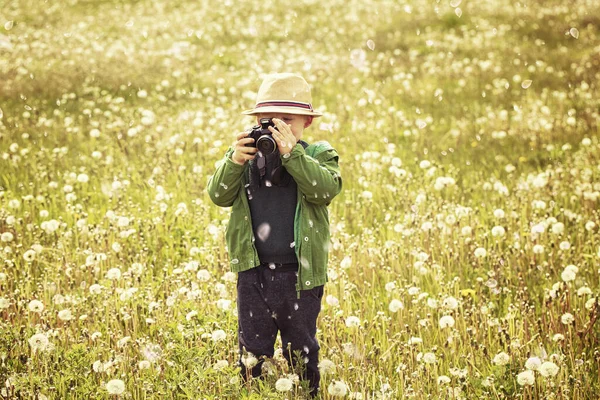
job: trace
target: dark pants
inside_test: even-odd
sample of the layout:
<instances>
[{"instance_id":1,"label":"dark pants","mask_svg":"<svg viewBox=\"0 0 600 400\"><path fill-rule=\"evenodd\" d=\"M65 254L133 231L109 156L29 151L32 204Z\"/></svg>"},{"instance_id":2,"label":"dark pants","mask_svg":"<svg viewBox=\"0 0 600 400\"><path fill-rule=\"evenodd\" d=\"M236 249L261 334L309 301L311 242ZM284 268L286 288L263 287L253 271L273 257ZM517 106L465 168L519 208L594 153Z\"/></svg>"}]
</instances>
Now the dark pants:
<instances>
[{"instance_id":1,"label":"dark pants","mask_svg":"<svg viewBox=\"0 0 600 400\"><path fill-rule=\"evenodd\" d=\"M321 308L321 301L323 294L323 286L300 292L300 298L298 298L296 288L296 272L274 270L265 265L238 273L237 290L238 324L239 328L238 335L240 354L251 353L259 360L258 364L249 370L240 362L243 377L247 378L246 373L250 371L253 377L261 376L261 368L264 357L273 357L274 347L278 330L281 334L284 355L292 367L299 364L302 368L302 380L308 380L312 395L316 395L319 387L320 376L318 368L318 353L320 348L316 336L316 321ZM300 357L295 357L299 351Z\"/></svg>"}]
</instances>

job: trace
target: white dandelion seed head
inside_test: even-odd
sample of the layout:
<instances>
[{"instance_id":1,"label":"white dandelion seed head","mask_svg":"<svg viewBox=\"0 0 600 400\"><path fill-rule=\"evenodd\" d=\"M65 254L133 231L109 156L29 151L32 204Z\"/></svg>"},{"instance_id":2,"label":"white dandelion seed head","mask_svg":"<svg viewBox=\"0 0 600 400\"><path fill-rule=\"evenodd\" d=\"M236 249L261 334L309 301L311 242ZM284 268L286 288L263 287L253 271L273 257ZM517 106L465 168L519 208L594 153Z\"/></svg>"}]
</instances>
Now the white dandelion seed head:
<instances>
[{"instance_id":1,"label":"white dandelion seed head","mask_svg":"<svg viewBox=\"0 0 600 400\"><path fill-rule=\"evenodd\" d=\"M119 379L114 379L107 382L105 387L109 394L118 395L120 395L124 393L125 389L125 382Z\"/></svg>"}]
</instances>

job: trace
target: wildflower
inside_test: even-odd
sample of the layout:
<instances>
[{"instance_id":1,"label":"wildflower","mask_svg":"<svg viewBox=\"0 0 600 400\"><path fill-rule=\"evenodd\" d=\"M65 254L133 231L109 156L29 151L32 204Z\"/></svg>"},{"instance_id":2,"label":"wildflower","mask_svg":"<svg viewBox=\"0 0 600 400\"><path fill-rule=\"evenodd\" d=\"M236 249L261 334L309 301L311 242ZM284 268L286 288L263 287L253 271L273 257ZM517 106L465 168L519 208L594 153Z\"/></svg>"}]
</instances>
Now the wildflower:
<instances>
[{"instance_id":1,"label":"wildflower","mask_svg":"<svg viewBox=\"0 0 600 400\"><path fill-rule=\"evenodd\" d=\"M505 211L501 209L495 209L493 213L494 217L498 219L502 219L505 218Z\"/></svg>"},{"instance_id":2,"label":"wildflower","mask_svg":"<svg viewBox=\"0 0 600 400\"><path fill-rule=\"evenodd\" d=\"M211 337L212 341L215 342L221 341L226 339L227 335L226 334L223 330L216 330L212 332Z\"/></svg>"},{"instance_id":3,"label":"wildflower","mask_svg":"<svg viewBox=\"0 0 600 400\"><path fill-rule=\"evenodd\" d=\"M566 313L561 316L561 322L566 325L568 325L573 324L574 320L574 316L570 313Z\"/></svg>"},{"instance_id":4,"label":"wildflower","mask_svg":"<svg viewBox=\"0 0 600 400\"><path fill-rule=\"evenodd\" d=\"M575 265L567 265L561 274L561 279L566 282L569 282L575 280L578 269Z\"/></svg>"},{"instance_id":5,"label":"wildflower","mask_svg":"<svg viewBox=\"0 0 600 400\"><path fill-rule=\"evenodd\" d=\"M397 283L393 281L391 282L386 283L385 288L385 289L387 292L391 292L395 290L397 286L396 284Z\"/></svg>"},{"instance_id":6,"label":"wildflower","mask_svg":"<svg viewBox=\"0 0 600 400\"><path fill-rule=\"evenodd\" d=\"M522 386L531 385L535 384L535 376L533 371L531 370L525 370L517 375L517 383Z\"/></svg>"},{"instance_id":7,"label":"wildflower","mask_svg":"<svg viewBox=\"0 0 600 400\"><path fill-rule=\"evenodd\" d=\"M106 390L107 390L109 394L117 395L121 395L125 390L125 385L123 381L119 379L113 379L106 383Z\"/></svg>"},{"instance_id":8,"label":"wildflower","mask_svg":"<svg viewBox=\"0 0 600 400\"><path fill-rule=\"evenodd\" d=\"M539 244L537 244L533 246L533 250L532 248L534 254L543 254L545 250L544 246Z\"/></svg>"},{"instance_id":9,"label":"wildflower","mask_svg":"<svg viewBox=\"0 0 600 400\"><path fill-rule=\"evenodd\" d=\"M334 307L338 307L339 305L339 301L335 296L331 295L327 295L326 298L326 302L329 306Z\"/></svg>"},{"instance_id":10,"label":"wildflower","mask_svg":"<svg viewBox=\"0 0 600 400\"><path fill-rule=\"evenodd\" d=\"M587 310L591 310L594 306L596 302L597 299L595 298L591 298L585 303L585 307Z\"/></svg>"},{"instance_id":11,"label":"wildflower","mask_svg":"<svg viewBox=\"0 0 600 400\"><path fill-rule=\"evenodd\" d=\"M558 223L553 224L551 228L552 233L557 234L562 234L564 231L564 224L560 222L556 222Z\"/></svg>"},{"instance_id":12,"label":"wildflower","mask_svg":"<svg viewBox=\"0 0 600 400\"><path fill-rule=\"evenodd\" d=\"M336 366L332 361L327 359L324 359L319 362L318 366L319 370L322 375L332 374L336 371Z\"/></svg>"},{"instance_id":13,"label":"wildflower","mask_svg":"<svg viewBox=\"0 0 600 400\"><path fill-rule=\"evenodd\" d=\"M72 315L70 310L69 309L65 309L58 312L58 318L63 321L68 321L72 319Z\"/></svg>"},{"instance_id":14,"label":"wildflower","mask_svg":"<svg viewBox=\"0 0 600 400\"><path fill-rule=\"evenodd\" d=\"M541 361L539 357L530 357L525 363L525 368L529 370L535 370L539 369L540 365L541 365Z\"/></svg>"},{"instance_id":15,"label":"wildflower","mask_svg":"<svg viewBox=\"0 0 600 400\"><path fill-rule=\"evenodd\" d=\"M143 360L138 363L138 367L140 370L149 369L151 365L151 363L147 360Z\"/></svg>"},{"instance_id":16,"label":"wildflower","mask_svg":"<svg viewBox=\"0 0 600 400\"><path fill-rule=\"evenodd\" d=\"M439 324L440 328L443 329L448 327L451 328L455 325L455 320L452 316L448 315L447 315L440 317Z\"/></svg>"},{"instance_id":17,"label":"wildflower","mask_svg":"<svg viewBox=\"0 0 600 400\"><path fill-rule=\"evenodd\" d=\"M108 270L106 275L107 279L112 280L116 280L120 279L121 275L121 270L118 268L112 268Z\"/></svg>"},{"instance_id":18,"label":"wildflower","mask_svg":"<svg viewBox=\"0 0 600 400\"><path fill-rule=\"evenodd\" d=\"M550 361L545 361L547 362L542 363L540 367L539 366L538 371L542 376L547 377L553 377L558 374L559 370L559 367L554 363Z\"/></svg>"},{"instance_id":19,"label":"wildflower","mask_svg":"<svg viewBox=\"0 0 600 400\"><path fill-rule=\"evenodd\" d=\"M497 365L502 366L508 364L510 361L510 357L507 353L503 352L499 352L501 353L496 354L493 359L492 362Z\"/></svg>"},{"instance_id":20,"label":"wildflower","mask_svg":"<svg viewBox=\"0 0 600 400\"><path fill-rule=\"evenodd\" d=\"M10 242L14 239L14 235L10 232L3 232L0 236L0 240L3 242Z\"/></svg>"},{"instance_id":21,"label":"wildflower","mask_svg":"<svg viewBox=\"0 0 600 400\"><path fill-rule=\"evenodd\" d=\"M343 397L347 395L348 387L345 382L341 381L334 380L329 384L328 389L328 394L334 397Z\"/></svg>"},{"instance_id":22,"label":"wildflower","mask_svg":"<svg viewBox=\"0 0 600 400\"><path fill-rule=\"evenodd\" d=\"M450 383L452 379L445 375L442 375L438 377L437 382L439 385L446 384Z\"/></svg>"},{"instance_id":23,"label":"wildflower","mask_svg":"<svg viewBox=\"0 0 600 400\"><path fill-rule=\"evenodd\" d=\"M562 250L566 250L570 249L571 245L570 242L566 241L561 241L559 245L559 248Z\"/></svg>"},{"instance_id":24,"label":"wildflower","mask_svg":"<svg viewBox=\"0 0 600 400\"><path fill-rule=\"evenodd\" d=\"M210 272L208 270L204 269L197 271L197 279L203 282L210 280L211 276Z\"/></svg>"},{"instance_id":25,"label":"wildflower","mask_svg":"<svg viewBox=\"0 0 600 400\"><path fill-rule=\"evenodd\" d=\"M10 300L4 297L0 297L0 310L2 309L6 309L10 307Z\"/></svg>"},{"instance_id":26,"label":"wildflower","mask_svg":"<svg viewBox=\"0 0 600 400\"><path fill-rule=\"evenodd\" d=\"M191 310L193 311L188 312L185 317L187 321L191 321L194 317L198 315L198 312L195 310Z\"/></svg>"},{"instance_id":27,"label":"wildflower","mask_svg":"<svg viewBox=\"0 0 600 400\"><path fill-rule=\"evenodd\" d=\"M293 382L290 379L286 378L281 378L276 381L275 386L276 390L282 392L286 392L292 390L293 386Z\"/></svg>"},{"instance_id":28,"label":"wildflower","mask_svg":"<svg viewBox=\"0 0 600 400\"><path fill-rule=\"evenodd\" d=\"M428 353L423 354L422 359L425 363L429 364L433 364L436 363L437 360L435 354L431 352L426 352Z\"/></svg>"},{"instance_id":29,"label":"wildflower","mask_svg":"<svg viewBox=\"0 0 600 400\"><path fill-rule=\"evenodd\" d=\"M493 237L501 237L505 236L506 231L505 231L504 227L500 226L497 226L493 227L491 232Z\"/></svg>"},{"instance_id":30,"label":"wildflower","mask_svg":"<svg viewBox=\"0 0 600 400\"><path fill-rule=\"evenodd\" d=\"M255 366L258 362L257 358L252 354L248 352L247 356L242 356L242 358L241 360L244 366L249 369Z\"/></svg>"},{"instance_id":31,"label":"wildflower","mask_svg":"<svg viewBox=\"0 0 600 400\"><path fill-rule=\"evenodd\" d=\"M358 317L354 316L350 316L346 318L345 323L347 327L356 327L360 326L360 320Z\"/></svg>"},{"instance_id":32,"label":"wildflower","mask_svg":"<svg viewBox=\"0 0 600 400\"><path fill-rule=\"evenodd\" d=\"M487 256L487 252L485 248L479 247L474 251L474 255L478 258L483 258Z\"/></svg>"},{"instance_id":33,"label":"wildflower","mask_svg":"<svg viewBox=\"0 0 600 400\"><path fill-rule=\"evenodd\" d=\"M219 360L213 365L213 369L217 371L220 371L228 367L229 366L229 362L226 360Z\"/></svg>"},{"instance_id":34,"label":"wildflower","mask_svg":"<svg viewBox=\"0 0 600 400\"><path fill-rule=\"evenodd\" d=\"M421 338L417 337L411 337L408 341L409 346L410 345L414 345L421 344L423 343L423 340Z\"/></svg>"},{"instance_id":35,"label":"wildflower","mask_svg":"<svg viewBox=\"0 0 600 400\"><path fill-rule=\"evenodd\" d=\"M443 302L443 307L449 309L453 310L457 308L458 308L459 304L457 299L453 297L447 297Z\"/></svg>"},{"instance_id":36,"label":"wildflower","mask_svg":"<svg viewBox=\"0 0 600 400\"><path fill-rule=\"evenodd\" d=\"M49 342L48 338L45 334L41 333L37 333L30 337L28 341L34 353L38 351L38 350L42 351L46 350L49 344Z\"/></svg>"},{"instance_id":37,"label":"wildflower","mask_svg":"<svg viewBox=\"0 0 600 400\"><path fill-rule=\"evenodd\" d=\"M555 342L561 341L565 339L564 335L559 333L558 333L554 335L552 339Z\"/></svg>"},{"instance_id":38,"label":"wildflower","mask_svg":"<svg viewBox=\"0 0 600 400\"><path fill-rule=\"evenodd\" d=\"M40 313L44 310L44 306L42 302L38 300L32 300L28 305L28 309L32 312Z\"/></svg>"},{"instance_id":39,"label":"wildflower","mask_svg":"<svg viewBox=\"0 0 600 400\"><path fill-rule=\"evenodd\" d=\"M31 262L35 259L36 254L34 250L30 249L23 254L24 261Z\"/></svg>"},{"instance_id":40,"label":"wildflower","mask_svg":"<svg viewBox=\"0 0 600 400\"><path fill-rule=\"evenodd\" d=\"M400 300L394 299L390 302L389 307L390 312L395 313L401 309L405 308L404 307L404 305Z\"/></svg>"}]
</instances>

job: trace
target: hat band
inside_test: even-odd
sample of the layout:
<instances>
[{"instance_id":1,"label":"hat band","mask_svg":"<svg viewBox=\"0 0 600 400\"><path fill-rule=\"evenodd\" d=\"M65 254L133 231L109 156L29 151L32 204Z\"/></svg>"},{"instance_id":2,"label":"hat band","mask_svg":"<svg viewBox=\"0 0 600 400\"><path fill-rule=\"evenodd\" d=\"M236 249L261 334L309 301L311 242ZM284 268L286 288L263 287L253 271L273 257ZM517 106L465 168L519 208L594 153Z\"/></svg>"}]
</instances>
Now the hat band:
<instances>
[{"instance_id":1,"label":"hat band","mask_svg":"<svg viewBox=\"0 0 600 400\"><path fill-rule=\"evenodd\" d=\"M313 111L312 105L309 103L300 102L286 101L266 101L257 103L255 107L256 109L264 107L292 107L305 109Z\"/></svg>"}]
</instances>

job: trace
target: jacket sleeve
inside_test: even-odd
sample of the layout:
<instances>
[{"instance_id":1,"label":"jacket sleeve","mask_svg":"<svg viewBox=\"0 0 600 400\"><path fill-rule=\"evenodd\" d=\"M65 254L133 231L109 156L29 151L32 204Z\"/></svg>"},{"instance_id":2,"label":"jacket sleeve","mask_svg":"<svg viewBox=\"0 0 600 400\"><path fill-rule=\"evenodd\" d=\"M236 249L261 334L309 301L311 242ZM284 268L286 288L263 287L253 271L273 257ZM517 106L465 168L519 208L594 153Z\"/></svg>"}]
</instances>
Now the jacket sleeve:
<instances>
[{"instance_id":1,"label":"jacket sleeve","mask_svg":"<svg viewBox=\"0 0 600 400\"><path fill-rule=\"evenodd\" d=\"M338 160L339 157L337 151L328 145L326 149L312 157L306 153L303 145L297 144L290 153L288 157L282 157L282 164L292 176L297 184L300 191L306 196L306 200L314 204L327 205L331 202L333 198L341 192L342 182Z\"/></svg>"},{"instance_id":2,"label":"jacket sleeve","mask_svg":"<svg viewBox=\"0 0 600 400\"><path fill-rule=\"evenodd\" d=\"M238 195L242 181L242 175L245 169L246 165L240 165L234 162L231 158L233 151L231 147L226 153L223 159L220 161L214 174L209 180L207 187L207 191L214 204L223 207L228 207L232 206L235 199Z\"/></svg>"}]
</instances>

